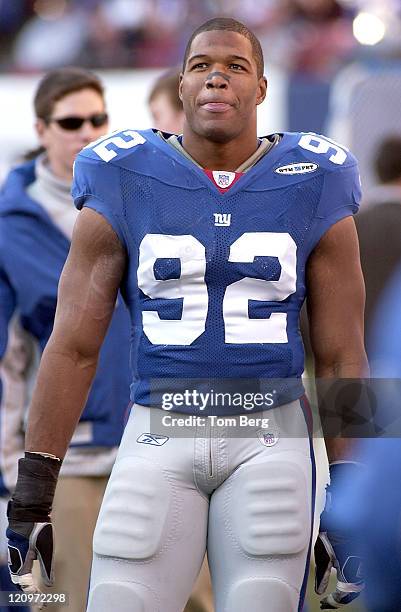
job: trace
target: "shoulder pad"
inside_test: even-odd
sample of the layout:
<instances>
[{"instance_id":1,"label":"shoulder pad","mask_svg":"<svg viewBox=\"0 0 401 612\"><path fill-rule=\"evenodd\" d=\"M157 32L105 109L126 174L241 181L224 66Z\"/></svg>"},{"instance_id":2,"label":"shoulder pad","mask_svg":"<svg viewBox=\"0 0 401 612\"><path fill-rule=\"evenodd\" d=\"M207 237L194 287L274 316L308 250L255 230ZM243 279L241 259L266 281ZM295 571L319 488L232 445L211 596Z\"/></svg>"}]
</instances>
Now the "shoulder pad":
<instances>
[{"instance_id":1,"label":"shoulder pad","mask_svg":"<svg viewBox=\"0 0 401 612\"><path fill-rule=\"evenodd\" d=\"M343 168L352 166L357 164L357 160L346 147L325 136L310 132L304 133L303 132L290 134L293 140L293 151L298 147L299 153L303 154L305 158L317 164L323 169L334 171Z\"/></svg>"},{"instance_id":2,"label":"shoulder pad","mask_svg":"<svg viewBox=\"0 0 401 612\"><path fill-rule=\"evenodd\" d=\"M80 153L81 156L99 161L108 162L122 157L130 153L132 149L146 143L148 139L145 137L146 131L138 131L131 129L124 129L115 131L106 135L87 145Z\"/></svg>"}]
</instances>

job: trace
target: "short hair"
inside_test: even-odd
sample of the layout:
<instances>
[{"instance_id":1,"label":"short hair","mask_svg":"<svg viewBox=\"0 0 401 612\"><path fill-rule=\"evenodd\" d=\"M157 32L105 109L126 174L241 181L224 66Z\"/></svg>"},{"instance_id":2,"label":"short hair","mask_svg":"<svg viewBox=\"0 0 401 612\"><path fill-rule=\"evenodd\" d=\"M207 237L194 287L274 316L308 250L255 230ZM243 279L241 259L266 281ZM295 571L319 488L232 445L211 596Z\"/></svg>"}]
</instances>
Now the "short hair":
<instances>
[{"instance_id":1,"label":"short hair","mask_svg":"<svg viewBox=\"0 0 401 612\"><path fill-rule=\"evenodd\" d=\"M40 81L34 97L34 108L36 117L46 121L51 117L55 103L68 94L88 88L94 90L104 99L104 88L99 78L92 72L83 68L70 66L52 70L47 73Z\"/></svg>"},{"instance_id":2,"label":"short hair","mask_svg":"<svg viewBox=\"0 0 401 612\"><path fill-rule=\"evenodd\" d=\"M176 111L182 111L183 107L182 102L179 96L179 78L180 74L178 70L170 71L164 73L157 79L152 88L148 97L148 105L161 93L166 93L172 105Z\"/></svg>"},{"instance_id":3,"label":"short hair","mask_svg":"<svg viewBox=\"0 0 401 612\"><path fill-rule=\"evenodd\" d=\"M382 183L391 182L401 178L401 135L397 136L391 136L386 138L380 143L375 156L375 168L377 176Z\"/></svg>"},{"instance_id":4,"label":"short hair","mask_svg":"<svg viewBox=\"0 0 401 612\"><path fill-rule=\"evenodd\" d=\"M183 61L183 71L185 71L185 67L187 62L191 46L193 41L200 33L208 31L227 31L239 33L250 41L252 48L253 54L257 67L257 71L258 77L263 76L264 70L264 59L261 45L258 39L252 31L244 24L232 18L218 17L210 20L198 27L192 34L185 49Z\"/></svg>"}]
</instances>

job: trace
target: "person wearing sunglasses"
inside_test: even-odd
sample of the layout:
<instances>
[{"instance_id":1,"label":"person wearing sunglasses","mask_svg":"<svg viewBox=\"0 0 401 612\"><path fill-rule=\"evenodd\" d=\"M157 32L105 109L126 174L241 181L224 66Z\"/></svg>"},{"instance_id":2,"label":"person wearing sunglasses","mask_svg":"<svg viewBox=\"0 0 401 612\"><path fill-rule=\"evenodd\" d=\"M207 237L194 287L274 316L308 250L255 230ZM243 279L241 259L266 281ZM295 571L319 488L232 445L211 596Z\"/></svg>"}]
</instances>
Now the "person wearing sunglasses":
<instances>
[{"instance_id":1,"label":"person wearing sunglasses","mask_svg":"<svg viewBox=\"0 0 401 612\"><path fill-rule=\"evenodd\" d=\"M59 98L64 89L63 82L66 76L65 69L71 76L71 71L82 73L81 69L72 69L68 68L55 71L48 75L39 88L35 97L36 125L36 130L39 137L44 155L37 162L40 167L46 166L56 178L67 181L70 189L74 159L79 151L90 142L107 133L108 127L108 115L105 109L105 104L102 87L96 77L89 76L87 86L83 89L68 91ZM57 82L60 78L62 83ZM50 78L54 83L49 82Z\"/></svg>"},{"instance_id":2,"label":"person wearing sunglasses","mask_svg":"<svg viewBox=\"0 0 401 612\"><path fill-rule=\"evenodd\" d=\"M10 493L15 485L15 454L23 455L23 427L32 379L28 372L35 372L35 355L43 351L53 327L56 307L58 280L68 253L77 212L70 194L74 159L81 149L107 132L108 122L102 82L92 73L79 68L67 67L49 72L39 83L34 100L37 133L41 147L27 156L33 158L13 169L7 178L0 195L0 358L2 365L0 384L0 421L1 431L0 468ZM101 352L95 380L63 467L54 504L54 517L57 528L54 593L68 593L68 612L82 612L85 608L90 569L93 531L104 490L122 434L125 415L129 402L129 316L119 296L114 309L113 321ZM49 582L50 576L44 576L44 583Z\"/></svg>"}]
</instances>

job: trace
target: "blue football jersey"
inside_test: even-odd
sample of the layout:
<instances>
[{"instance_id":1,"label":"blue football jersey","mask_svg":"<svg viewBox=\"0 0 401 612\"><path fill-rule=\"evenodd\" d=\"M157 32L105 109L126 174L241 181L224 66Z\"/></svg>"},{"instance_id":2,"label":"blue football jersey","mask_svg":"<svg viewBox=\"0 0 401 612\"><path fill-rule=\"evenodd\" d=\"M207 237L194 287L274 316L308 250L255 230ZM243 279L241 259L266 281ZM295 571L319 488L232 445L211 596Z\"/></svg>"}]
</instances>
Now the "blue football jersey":
<instances>
[{"instance_id":1,"label":"blue football jersey","mask_svg":"<svg viewBox=\"0 0 401 612\"><path fill-rule=\"evenodd\" d=\"M132 363L134 371L131 400L144 405L158 405L151 393L156 387L159 393L170 380L170 391L179 380L228 381L256 380L275 394L275 405L298 398L304 393L301 380L304 364L304 353L299 328L299 312L305 298L305 273L308 256L327 229L339 220L356 212L360 201L360 184L356 160L347 150L327 138L310 133L285 133L277 144L238 180L232 181L234 173L213 171L219 178L217 186L207 174L152 130L143 131L123 130L92 143L79 154L75 164L73 194L77 208L89 207L106 217L128 252L128 268L121 290L130 312L132 323ZM244 405L240 401L234 406L222 406L216 413L234 414L244 412ZM197 412L192 404L174 405L177 412Z\"/></svg>"}]
</instances>

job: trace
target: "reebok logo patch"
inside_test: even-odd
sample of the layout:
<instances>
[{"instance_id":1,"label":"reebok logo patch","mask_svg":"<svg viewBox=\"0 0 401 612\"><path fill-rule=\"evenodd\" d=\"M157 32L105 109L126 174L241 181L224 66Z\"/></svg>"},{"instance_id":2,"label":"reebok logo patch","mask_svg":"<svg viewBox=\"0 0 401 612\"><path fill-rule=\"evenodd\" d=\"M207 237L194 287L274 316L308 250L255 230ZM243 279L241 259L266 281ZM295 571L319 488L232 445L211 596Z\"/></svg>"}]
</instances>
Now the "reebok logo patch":
<instances>
[{"instance_id":1,"label":"reebok logo patch","mask_svg":"<svg viewBox=\"0 0 401 612\"><path fill-rule=\"evenodd\" d=\"M166 443L169 439L169 437L155 434L147 433L143 433L137 438L137 442L140 443L152 445L157 446L161 446Z\"/></svg>"}]
</instances>

